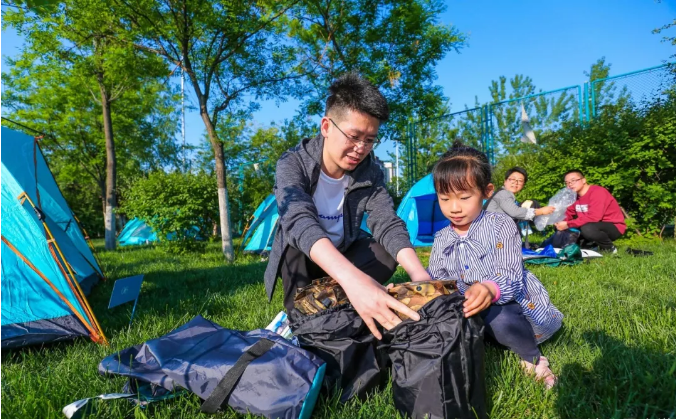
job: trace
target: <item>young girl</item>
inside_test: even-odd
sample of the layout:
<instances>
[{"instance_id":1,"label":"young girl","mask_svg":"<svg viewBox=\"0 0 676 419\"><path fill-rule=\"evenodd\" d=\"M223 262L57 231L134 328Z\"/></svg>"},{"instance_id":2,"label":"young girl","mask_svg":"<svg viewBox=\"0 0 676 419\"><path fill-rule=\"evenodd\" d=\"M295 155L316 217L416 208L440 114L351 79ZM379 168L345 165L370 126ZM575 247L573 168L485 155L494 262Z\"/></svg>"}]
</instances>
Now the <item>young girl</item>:
<instances>
[{"instance_id":1,"label":"young girl","mask_svg":"<svg viewBox=\"0 0 676 419\"><path fill-rule=\"evenodd\" d=\"M521 357L524 369L550 388L556 384L556 378L550 369L547 358L541 355L538 344L549 338L560 328L563 315L550 301L547 291L534 274L523 268L521 239L514 222L508 215L501 213L490 213L482 210L482 203L493 191L490 163L484 154L475 149L457 144L439 160L433 170L433 180L442 213L452 222L449 226L439 231L435 237L428 270L433 279L457 278L459 291L465 295L464 311L466 318L479 313L484 320L486 334Z\"/></svg>"}]
</instances>

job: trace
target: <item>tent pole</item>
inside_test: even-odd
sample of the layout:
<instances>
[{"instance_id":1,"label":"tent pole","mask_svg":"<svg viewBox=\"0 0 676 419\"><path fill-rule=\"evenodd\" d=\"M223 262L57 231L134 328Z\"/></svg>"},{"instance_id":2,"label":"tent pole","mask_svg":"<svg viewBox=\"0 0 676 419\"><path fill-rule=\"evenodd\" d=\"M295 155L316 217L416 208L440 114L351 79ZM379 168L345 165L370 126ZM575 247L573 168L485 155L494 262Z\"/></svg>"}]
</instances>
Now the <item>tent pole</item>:
<instances>
[{"instance_id":1,"label":"tent pole","mask_svg":"<svg viewBox=\"0 0 676 419\"><path fill-rule=\"evenodd\" d=\"M71 310L76 317L80 320L83 325L90 333L92 340L98 343L101 338L102 338L107 345L107 341L103 335L100 336L82 316L75 308L46 276L41 272L2 235L1 240L18 256L42 279L48 284L57 295Z\"/></svg>"},{"instance_id":2,"label":"tent pole","mask_svg":"<svg viewBox=\"0 0 676 419\"><path fill-rule=\"evenodd\" d=\"M69 278L67 274L65 276L71 287L71 288L76 287L73 290L83 306L83 308L86 312L90 321L94 324L100 335L105 345L108 345L107 340L84 294L71 268L56 241L45 221L41 219L42 224L49 236L48 239L48 245L53 244L62 260L63 260L67 270L72 278ZM23 201L23 199L28 201L36 212L42 212L34 204L28 195L24 192L17 198ZM60 263L57 258L57 263Z\"/></svg>"}]
</instances>

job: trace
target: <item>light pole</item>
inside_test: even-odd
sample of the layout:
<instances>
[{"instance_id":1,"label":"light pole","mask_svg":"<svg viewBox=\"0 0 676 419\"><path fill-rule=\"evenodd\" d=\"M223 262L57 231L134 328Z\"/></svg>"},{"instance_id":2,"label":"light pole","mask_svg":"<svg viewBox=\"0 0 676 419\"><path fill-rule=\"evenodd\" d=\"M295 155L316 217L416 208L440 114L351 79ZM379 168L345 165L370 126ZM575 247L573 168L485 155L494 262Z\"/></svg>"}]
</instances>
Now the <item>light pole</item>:
<instances>
[{"instance_id":1,"label":"light pole","mask_svg":"<svg viewBox=\"0 0 676 419\"><path fill-rule=\"evenodd\" d=\"M238 184L239 198L239 215L238 230L241 235L242 231L243 207L242 201L244 188L243 189L244 177L244 167L253 165L255 171L258 171L260 163L267 161L267 159L261 159L263 160L252 162L240 163L238 167L238 176L239 180Z\"/></svg>"}]
</instances>

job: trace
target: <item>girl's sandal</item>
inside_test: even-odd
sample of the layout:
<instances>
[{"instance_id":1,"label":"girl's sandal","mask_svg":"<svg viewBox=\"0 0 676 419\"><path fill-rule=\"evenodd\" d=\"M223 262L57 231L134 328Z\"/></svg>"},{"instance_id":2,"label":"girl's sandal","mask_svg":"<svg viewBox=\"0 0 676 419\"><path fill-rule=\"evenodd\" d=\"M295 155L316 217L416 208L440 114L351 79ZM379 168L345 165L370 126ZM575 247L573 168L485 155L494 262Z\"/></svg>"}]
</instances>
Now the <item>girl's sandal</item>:
<instances>
[{"instance_id":1,"label":"girl's sandal","mask_svg":"<svg viewBox=\"0 0 676 419\"><path fill-rule=\"evenodd\" d=\"M521 361L521 365L527 374L535 374L536 381L542 381L545 386L548 390L552 388L558 382L557 377L553 373L549 367L549 363L547 357L541 356L537 365L526 361Z\"/></svg>"}]
</instances>

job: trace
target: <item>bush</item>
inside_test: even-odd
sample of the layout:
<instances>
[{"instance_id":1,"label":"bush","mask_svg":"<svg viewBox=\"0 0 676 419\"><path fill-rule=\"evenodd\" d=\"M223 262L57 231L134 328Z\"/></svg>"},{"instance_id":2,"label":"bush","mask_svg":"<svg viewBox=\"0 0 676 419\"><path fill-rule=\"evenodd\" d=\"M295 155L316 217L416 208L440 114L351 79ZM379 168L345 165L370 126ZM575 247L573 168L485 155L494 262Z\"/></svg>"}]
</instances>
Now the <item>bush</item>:
<instances>
[{"instance_id":1,"label":"bush","mask_svg":"<svg viewBox=\"0 0 676 419\"><path fill-rule=\"evenodd\" d=\"M136 181L128 190L122 211L130 218L135 217L142 219L155 231L167 250L173 253L205 250L206 240L211 235L213 226L218 218L218 198L215 178L203 173L196 174L186 173L167 173L158 171Z\"/></svg>"},{"instance_id":2,"label":"bush","mask_svg":"<svg viewBox=\"0 0 676 419\"><path fill-rule=\"evenodd\" d=\"M520 155L510 157L496 169L496 176L507 169L506 165L520 164L529 171L529 181L520 198L537 199L546 202L555 192L563 187L563 174L568 170L577 168L583 171L589 183L600 185L608 189L632 218L632 226L647 234L657 234L665 224L670 224L676 215L676 97L666 101L656 101L651 106L639 108L629 104L604 107L599 116L586 125L565 124L559 131L540 133L539 143Z\"/></svg>"}]
</instances>

